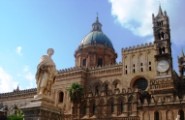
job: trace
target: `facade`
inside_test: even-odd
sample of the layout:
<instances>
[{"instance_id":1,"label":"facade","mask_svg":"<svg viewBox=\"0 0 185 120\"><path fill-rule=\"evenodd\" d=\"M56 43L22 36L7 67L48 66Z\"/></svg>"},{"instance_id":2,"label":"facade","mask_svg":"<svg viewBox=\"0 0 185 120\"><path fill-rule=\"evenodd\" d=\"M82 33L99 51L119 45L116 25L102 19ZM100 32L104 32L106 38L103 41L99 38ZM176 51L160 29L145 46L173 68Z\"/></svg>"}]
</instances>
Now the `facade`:
<instances>
[{"instance_id":1,"label":"facade","mask_svg":"<svg viewBox=\"0 0 185 120\"><path fill-rule=\"evenodd\" d=\"M180 76L175 72L173 68L170 29L169 18L166 12L159 7L158 15L152 15L153 24L154 42L135 46L122 49L122 63L116 63L117 54L115 51L110 39L102 32L102 25L97 17L95 22L92 25L92 29L90 33L84 37L74 54L75 58L75 67L61 70L58 70L58 74L52 89L52 94L51 94L55 101L55 106L61 108L66 119L83 119L90 120L94 119L109 120L174 120L180 114L180 120L184 120L185 104L185 98L184 94L185 82L184 76L185 68L185 56L183 52L179 59L179 68ZM0 94L0 101L3 105L7 105L9 110L15 104L20 107L24 104L28 104L36 93L36 89L32 89L28 90L17 90L13 92ZM78 83L82 85L84 89L84 95L81 100L81 102L77 104L73 104L67 90L71 85L73 83Z\"/></svg>"}]
</instances>

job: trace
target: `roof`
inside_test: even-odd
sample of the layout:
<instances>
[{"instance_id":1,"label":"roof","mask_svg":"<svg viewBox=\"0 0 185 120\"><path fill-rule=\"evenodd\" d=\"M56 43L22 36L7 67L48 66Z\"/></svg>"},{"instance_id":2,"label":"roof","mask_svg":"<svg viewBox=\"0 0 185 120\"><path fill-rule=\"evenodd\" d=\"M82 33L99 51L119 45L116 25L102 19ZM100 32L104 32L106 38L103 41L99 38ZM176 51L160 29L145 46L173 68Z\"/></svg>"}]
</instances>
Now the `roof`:
<instances>
[{"instance_id":1,"label":"roof","mask_svg":"<svg viewBox=\"0 0 185 120\"><path fill-rule=\"evenodd\" d=\"M88 34L85 36L81 42L80 46L92 45L97 44L103 45L110 48L114 49L110 39L102 32L102 25L99 21L98 17L97 16L96 20L92 25L92 31Z\"/></svg>"}]
</instances>

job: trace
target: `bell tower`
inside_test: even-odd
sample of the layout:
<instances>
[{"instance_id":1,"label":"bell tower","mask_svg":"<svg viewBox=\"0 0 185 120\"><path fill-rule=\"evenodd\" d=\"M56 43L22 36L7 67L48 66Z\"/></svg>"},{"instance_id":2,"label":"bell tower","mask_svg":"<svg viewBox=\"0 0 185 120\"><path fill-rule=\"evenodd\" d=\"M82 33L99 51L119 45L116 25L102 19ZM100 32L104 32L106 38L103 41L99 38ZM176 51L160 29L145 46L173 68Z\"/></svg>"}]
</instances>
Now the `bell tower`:
<instances>
[{"instance_id":1,"label":"bell tower","mask_svg":"<svg viewBox=\"0 0 185 120\"><path fill-rule=\"evenodd\" d=\"M155 60L156 58L157 71L156 71L158 76L167 75L171 75L172 73L172 68L173 70L172 63L171 46L170 30L169 26L169 19L166 11L163 12L161 8L161 6L159 6L159 11L157 16L155 17L153 14L153 29L155 41L154 40L156 51Z\"/></svg>"},{"instance_id":2,"label":"bell tower","mask_svg":"<svg viewBox=\"0 0 185 120\"><path fill-rule=\"evenodd\" d=\"M159 10L157 15L156 16L152 15L153 25L154 43L156 52L155 56L156 70L156 79L152 82L151 87L154 91L157 90L161 90L165 91L165 90L169 91L169 90L174 88L173 85L173 81L172 76L173 66L171 49L171 45L170 28L169 19L166 11L163 12L161 6L159 6Z\"/></svg>"},{"instance_id":3,"label":"bell tower","mask_svg":"<svg viewBox=\"0 0 185 120\"><path fill-rule=\"evenodd\" d=\"M179 70L180 76L183 80L184 79L185 73L185 56L184 51L182 51L182 55L178 58Z\"/></svg>"}]
</instances>

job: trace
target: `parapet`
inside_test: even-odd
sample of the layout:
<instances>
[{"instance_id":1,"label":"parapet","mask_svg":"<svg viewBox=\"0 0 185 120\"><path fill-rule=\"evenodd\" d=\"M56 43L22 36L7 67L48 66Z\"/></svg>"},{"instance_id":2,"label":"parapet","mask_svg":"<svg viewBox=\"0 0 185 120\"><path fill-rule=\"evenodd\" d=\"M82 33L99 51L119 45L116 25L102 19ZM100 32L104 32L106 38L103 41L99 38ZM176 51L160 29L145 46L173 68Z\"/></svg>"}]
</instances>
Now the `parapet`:
<instances>
[{"instance_id":1,"label":"parapet","mask_svg":"<svg viewBox=\"0 0 185 120\"><path fill-rule=\"evenodd\" d=\"M124 48L122 48L122 52L129 52L133 51L140 50L152 47L154 47L154 43L150 42L150 43L141 44L141 45L132 46Z\"/></svg>"},{"instance_id":2,"label":"parapet","mask_svg":"<svg viewBox=\"0 0 185 120\"><path fill-rule=\"evenodd\" d=\"M24 96L35 95L37 91L37 89L35 88L30 88L32 89L28 89L16 91L11 92L3 93L0 94L0 99L2 99L12 97L19 97L23 96L26 97Z\"/></svg>"}]
</instances>

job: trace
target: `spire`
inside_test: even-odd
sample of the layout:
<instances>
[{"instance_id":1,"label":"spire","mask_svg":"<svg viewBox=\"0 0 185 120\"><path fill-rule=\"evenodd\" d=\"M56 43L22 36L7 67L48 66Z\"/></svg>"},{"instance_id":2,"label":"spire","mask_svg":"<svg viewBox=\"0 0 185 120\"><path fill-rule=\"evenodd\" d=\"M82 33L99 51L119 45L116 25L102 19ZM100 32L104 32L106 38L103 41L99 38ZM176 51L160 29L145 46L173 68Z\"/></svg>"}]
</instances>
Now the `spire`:
<instances>
[{"instance_id":1,"label":"spire","mask_svg":"<svg viewBox=\"0 0 185 120\"><path fill-rule=\"evenodd\" d=\"M158 16L162 16L163 14L163 12L160 4L159 7Z\"/></svg>"},{"instance_id":2,"label":"spire","mask_svg":"<svg viewBox=\"0 0 185 120\"><path fill-rule=\"evenodd\" d=\"M183 50L182 48L182 52L181 55L182 53L181 57L185 57L185 55Z\"/></svg>"},{"instance_id":3,"label":"spire","mask_svg":"<svg viewBox=\"0 0 185 120\"><path fill-rule=\"evenodd\" d=\"M92 31L103 31L101 29L102 25L99 21L98 12L97 15L96 20L92 25Z\"/></svg>"}]
</instances>

